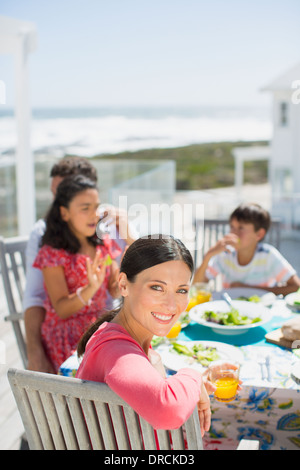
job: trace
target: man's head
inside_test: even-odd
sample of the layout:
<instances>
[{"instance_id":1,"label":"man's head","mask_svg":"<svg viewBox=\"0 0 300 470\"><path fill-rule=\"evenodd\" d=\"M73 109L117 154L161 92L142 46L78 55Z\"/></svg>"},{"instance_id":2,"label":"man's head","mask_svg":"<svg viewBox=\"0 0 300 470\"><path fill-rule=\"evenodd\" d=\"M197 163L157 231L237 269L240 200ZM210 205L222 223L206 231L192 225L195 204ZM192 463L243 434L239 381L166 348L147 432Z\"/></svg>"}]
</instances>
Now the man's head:
<instances>
[{"instance_id":1,"label":"man's head","mask_svg":"<svg viewBox=\"0 0 300 470\"><path fill-rule=\"evenodd\" d=\"M95 182L97 182L97 172L94 166L90 163L88 159L81 157L75 157L66 157L62 159L53 166L50 173L51 181L51 191L54 197L55 196L57 187L63 179L67 176L78 175L78 174L83 175Z\"/></svg>"}]
</instances>

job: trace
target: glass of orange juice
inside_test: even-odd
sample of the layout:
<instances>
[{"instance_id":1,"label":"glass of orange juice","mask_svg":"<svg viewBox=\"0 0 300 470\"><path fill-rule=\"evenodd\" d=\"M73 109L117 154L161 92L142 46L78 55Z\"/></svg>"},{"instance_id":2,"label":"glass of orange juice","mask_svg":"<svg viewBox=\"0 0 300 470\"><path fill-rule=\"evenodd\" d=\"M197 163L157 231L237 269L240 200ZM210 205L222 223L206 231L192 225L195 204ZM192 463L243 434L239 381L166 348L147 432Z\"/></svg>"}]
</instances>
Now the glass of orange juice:
<instances>
[{"instance_id":1,"label":"glass of orange juice","mask_svg":"<svg viewBox=\"0 0 300 470\"><path fill-rule=\"evenodd\" d=\"M196 283L191 286L189 295L190 297L189 303L187 308L186 311L188 311L194 306L211 300L212 296L211 288L209 283L201 282L200 283Z\"/></svg>"},{"instance_id":2,"label":"glass of orange juice","mask_svg":"<svg viewBox=\"0 0 300 470\"><path fill-rule=\"evenodd\" d=\"M216 362L210 366L209 374L209 378L212 383L217 387L214 393L215 399L221 402L229 402L233 400L236 396L237 390L239 383L239 379L240 365L234 362L232 363Z\"/></svg>"},{"instance_id":3,"label":"glass of orange juice","mask_svg":"<svg viewBox=\"0 0 300 470\"><path fill-rule=\"evenodd\" d=\"M169 339L176 339L178 336L181 330L181 324L180 322L176 322L172 327L169 332L166 336Z\"/></svg>"}]
</instances>

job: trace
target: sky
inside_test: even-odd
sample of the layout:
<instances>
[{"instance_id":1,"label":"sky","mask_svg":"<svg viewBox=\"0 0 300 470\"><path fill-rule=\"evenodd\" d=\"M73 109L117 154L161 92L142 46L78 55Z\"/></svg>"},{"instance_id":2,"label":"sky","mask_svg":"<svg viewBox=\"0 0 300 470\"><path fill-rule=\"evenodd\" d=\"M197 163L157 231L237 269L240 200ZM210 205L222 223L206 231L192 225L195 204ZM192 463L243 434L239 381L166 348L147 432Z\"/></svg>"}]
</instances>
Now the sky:
<instances>
[{"instance_id":1,"label":"sky","mask_svg":"<svg viewBox=\"0 0 300 470\"><path fill-rule=\"evenodd\" d=\"M34 22L37 28L38 47L30 56L30 98L32 107L149 106L242 106L247 105L264 106L271 102L270 95L259 90L300 61L300 0L26 0L0 0L0 15L7 16ZM6 83L6 106L14 104L14 84L13 61L10 56L0 55L0 79Z\"/></svg>"}]
</instances>

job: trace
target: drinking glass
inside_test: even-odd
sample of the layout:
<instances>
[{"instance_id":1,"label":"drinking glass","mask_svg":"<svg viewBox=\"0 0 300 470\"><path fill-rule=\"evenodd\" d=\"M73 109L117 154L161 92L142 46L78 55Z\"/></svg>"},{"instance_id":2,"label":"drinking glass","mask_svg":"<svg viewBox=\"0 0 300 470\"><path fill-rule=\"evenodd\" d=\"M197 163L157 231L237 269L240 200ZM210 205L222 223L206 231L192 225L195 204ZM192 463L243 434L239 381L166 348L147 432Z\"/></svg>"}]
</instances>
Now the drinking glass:
<instances>
[{"instance_id":1,"label":"drinking glass","mask_svg":"<svg viewBox=\"0 0 300 470\"><path fill-rule=\"evenodd\" d=\"M217 387L214 393L215 399L221 402L229 402L235 399L239 382L240 365L237 363L216 362L210 366L209 374L209 378L212 383Z\"/></svg>"},{"instance_id":2,"label":"drinking glass","mask_svg":"<svg viewBox=\"0 0 300 470\"><path fill-rule=\"evenodd\" d=\"M188 311L193 307L196 305L206 302L210 301L212 297L212 293L211 288L209 283L201 282L200 283L196 283L191 286L189 296L190 298L188 306L186 310L187 311Z\"/></svg>"}]
</instances>

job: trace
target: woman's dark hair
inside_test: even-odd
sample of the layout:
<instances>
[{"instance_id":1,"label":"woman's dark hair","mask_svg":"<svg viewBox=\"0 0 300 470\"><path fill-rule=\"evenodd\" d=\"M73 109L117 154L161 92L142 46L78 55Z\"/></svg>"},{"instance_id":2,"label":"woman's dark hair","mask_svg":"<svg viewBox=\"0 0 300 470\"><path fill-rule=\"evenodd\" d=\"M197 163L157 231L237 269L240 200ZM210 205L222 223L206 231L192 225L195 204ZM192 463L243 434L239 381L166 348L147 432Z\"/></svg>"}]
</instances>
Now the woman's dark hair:
<instances>
[{"instance_id":1,"label":"woman's dark hair","mask_svg":"<svg viewBox=\"0 0 300 470\"><path fill-rule=\"evenodd\" d=\"M180 260L184 261L190 269L192 275L194 270L194 266L192 257L189 251L181 241L169 235L148 235L148 236L140 238L130 245L126 251L121 263L120 272L124 272L130 282L134 282L137 275L144 270L167 261Z\"/></svg>"},{"instance_id":2,"label":"woman's dark hair","mask_svg":"<svg viewBox=\"0 0 300 470\"><path fill-rule=\"evenodd\" d=\"M156 265L170 261L182 260L189 267L192 277L194 270L194 265L192 257L189 251L181 241L169 235L148 235L148 236L140 238L130 245L126 251L121 263L120 271L126 274L127 278L131 283L135 282L136 276L143 271ZM103 322L112 320L119 311L121 307L111 311L105 315L100 317L87 331L82 337L77 348L78 356L83 355L87 343L90 338Z\"/></svg>"},{"instance_id":3,"label":"woman's dark hair","mask_svg":"<svg viewBox=\"0 0 300 470\"><path fill-rule=\"evenodd\" d=\"M244 203L235 209L230 216L230 222L234 217L238 222L250 223L254 225L255 232L262 228L266 230L266 234L269 229L271 224L271 220L269 212L261 207L259 204L253 203Z\"/></svg>"},{"instance_id":4,"label":"woman's dark hair","mask_svg":"<svg viewBox=\"0 0 300 470\"><path fill-rule=\"evenodd\" d=\"M78 252L80 248L80 242L70 229L67 222L63 221L61 216L60 207L69 207L70 203L76 195L88 189L97 189L96 182L82 175L71 176L65 177L59 185L58 185L55 198L45 218L46 226L46 230L42 238L41 245L48 245L54 248L63 249L73 254ZM94 246L102 243L95 235L88 238L89 243Z\"/></svg>"}]
</instances>

